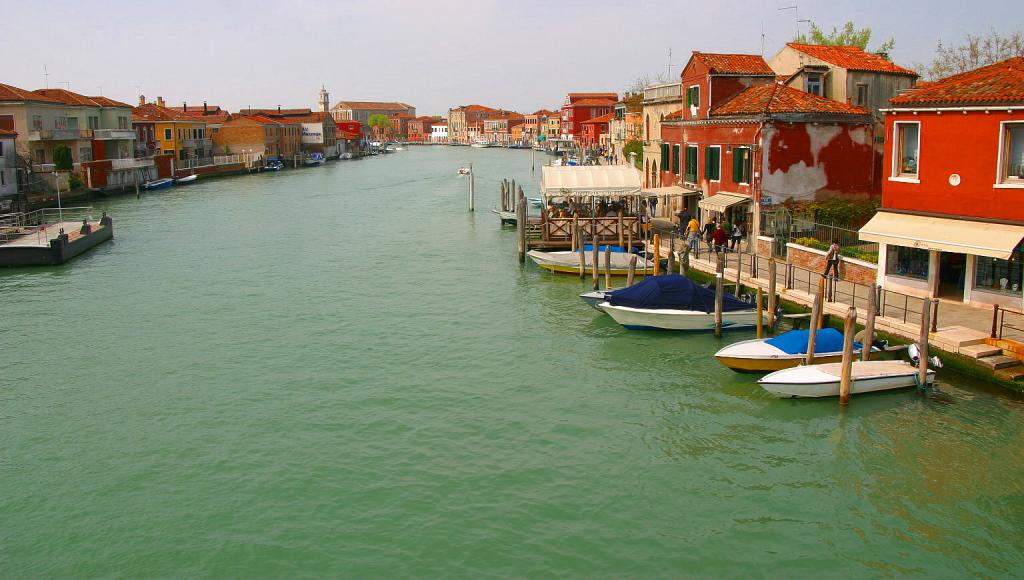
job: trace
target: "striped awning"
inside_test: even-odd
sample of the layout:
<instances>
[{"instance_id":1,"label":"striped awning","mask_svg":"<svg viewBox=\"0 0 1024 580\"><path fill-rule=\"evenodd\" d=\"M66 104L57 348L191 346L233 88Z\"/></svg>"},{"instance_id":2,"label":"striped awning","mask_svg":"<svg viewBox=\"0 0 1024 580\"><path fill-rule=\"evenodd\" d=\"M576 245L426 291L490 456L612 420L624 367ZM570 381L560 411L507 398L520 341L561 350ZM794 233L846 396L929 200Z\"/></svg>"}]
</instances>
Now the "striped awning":
<instances>
[{"instance_id":1,"label":"striped awning","mask_svg":"<svg viewBox=\"0 0 1024 580\"><path fill-rule=\"evenodd\" d=\"M698 207L711 211L720 212L725 212L728 208L738 204L751 202L750 196L730 193L719 193L698 201Z\"/></svg>"}]
</instances>

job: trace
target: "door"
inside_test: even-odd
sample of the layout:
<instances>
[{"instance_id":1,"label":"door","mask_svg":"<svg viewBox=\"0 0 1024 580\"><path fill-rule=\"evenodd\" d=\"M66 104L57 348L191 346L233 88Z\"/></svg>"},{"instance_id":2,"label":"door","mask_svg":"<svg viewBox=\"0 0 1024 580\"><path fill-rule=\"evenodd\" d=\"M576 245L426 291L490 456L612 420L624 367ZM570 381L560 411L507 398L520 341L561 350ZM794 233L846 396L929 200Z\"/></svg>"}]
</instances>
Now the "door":
<instances>
[{"instance_id":1,"label":"door","mask_svg":"<svg viewBox=\"0 0 1024 580\"><path fill-rule=\"evenodd\" d=\"M939 253L939 280L937 296L944 299L958 301L963 300L967 267L965 254L944 252Z\"/></svg>"}]
</instances>

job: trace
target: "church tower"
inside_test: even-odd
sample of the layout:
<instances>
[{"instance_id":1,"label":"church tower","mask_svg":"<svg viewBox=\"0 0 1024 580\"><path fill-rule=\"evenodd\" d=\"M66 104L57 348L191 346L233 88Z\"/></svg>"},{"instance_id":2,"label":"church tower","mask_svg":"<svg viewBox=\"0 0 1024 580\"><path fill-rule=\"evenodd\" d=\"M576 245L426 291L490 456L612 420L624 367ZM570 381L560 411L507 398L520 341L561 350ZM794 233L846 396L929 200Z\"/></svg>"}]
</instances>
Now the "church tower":
<instances>
[{"instance_id":1,"label":"church tower","mask_svg":"<svg viewBox=\"0 0 1024 580\"><path fill-rule=\"evenodd\" d=\"M329 95L327 91L323 85L320 91L319 106L319 112L329 112Z\"/></svg>"}]
</instances>

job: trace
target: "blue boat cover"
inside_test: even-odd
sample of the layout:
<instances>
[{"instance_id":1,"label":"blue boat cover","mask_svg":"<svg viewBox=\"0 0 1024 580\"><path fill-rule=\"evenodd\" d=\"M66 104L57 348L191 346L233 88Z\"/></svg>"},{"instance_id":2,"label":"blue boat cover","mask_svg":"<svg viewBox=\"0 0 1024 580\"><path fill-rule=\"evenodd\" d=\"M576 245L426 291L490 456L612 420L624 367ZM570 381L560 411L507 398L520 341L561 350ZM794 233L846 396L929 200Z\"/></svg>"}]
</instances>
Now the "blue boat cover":
<instances>
[{"instance_id":1,"label":"blue boat cover","mask_svg":"<svg viewBox=\"0 0 1024 580\"><path fill-rule=\"evenodd\" d=\"M776 347L788 354L806 354L810 330L792 330L771 339L766 340L766 343ZM842 333L833 328L818 329L816 336L815 353L839 352L843 350L844 337ZM854 342L854 351L860 350L862 344L858 342Z\"/></svg>"},{"instance_id":2,"label":"blue boat cover","mask_svg":"<svg viewBox=\"0 0 1024 580\"><path fill-rule=\"evenodd\" d=\"M683 275L668 275L647 277L630 287L610 292L609 301L611 305L649 309L674 309L698 311L710 313L715 311L715 294L714 290L701 286ZM752 305L726 293L723 297L723 312L729 312L752 309Z\"/></svg>"}]
</instances>

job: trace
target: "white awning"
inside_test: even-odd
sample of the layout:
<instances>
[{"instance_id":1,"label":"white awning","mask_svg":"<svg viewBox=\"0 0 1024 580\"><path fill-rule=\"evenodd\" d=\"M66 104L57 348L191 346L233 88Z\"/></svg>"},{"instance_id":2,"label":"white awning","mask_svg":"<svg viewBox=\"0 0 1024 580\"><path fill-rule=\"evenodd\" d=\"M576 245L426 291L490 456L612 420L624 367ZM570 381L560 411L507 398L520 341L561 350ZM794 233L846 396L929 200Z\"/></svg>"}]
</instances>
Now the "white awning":
<instances>
[{"instance_id":1,"label":"white awning","mask_svg":"<svg viewBox=\"0 0 1024 580\"><path fill-rule=\"evenodd\" d=\"M627 165L614 165L612 166L544 166L542 170L541 191L546 197L583 197L636 195L641 191L641 174L639 170Z\"/></svg>"},{"instance_id":2,"label":"white awning","mask_svg":"<svg viewBox=\"0 0 1024 580\"><path fill-rule=\"evenodd\" d=\"M752 199L748 196L730 193L719 193L698 201L698 207L717 212L724 212L730 207L742 203L749 203Z\"/></svg>"},{"instance_id":3,"label":"white awning","mask_svg":"<svg viewBox=\"0 0 1024 580\"><path fill-rule=\"evenodd\" d=\"M676 185L672 186L652 188L646 188L642 190L643 195L652 196L666 197L691 195L699 192L700 190L686 188Z\"/></svg>"},{"instance_id":4,"label":"white awning","mask_svg":"<svg viewBox=\"0 0 1024 580\"><path fill-rule=\"evenodd\" d=\"M1024 226L974 221L970 220L885 212L876 214L859 232L859 239L900 246L967 254L1004 259L1009 259L1013 251L1024 237Z\"/></svg>"}]
</instances>

